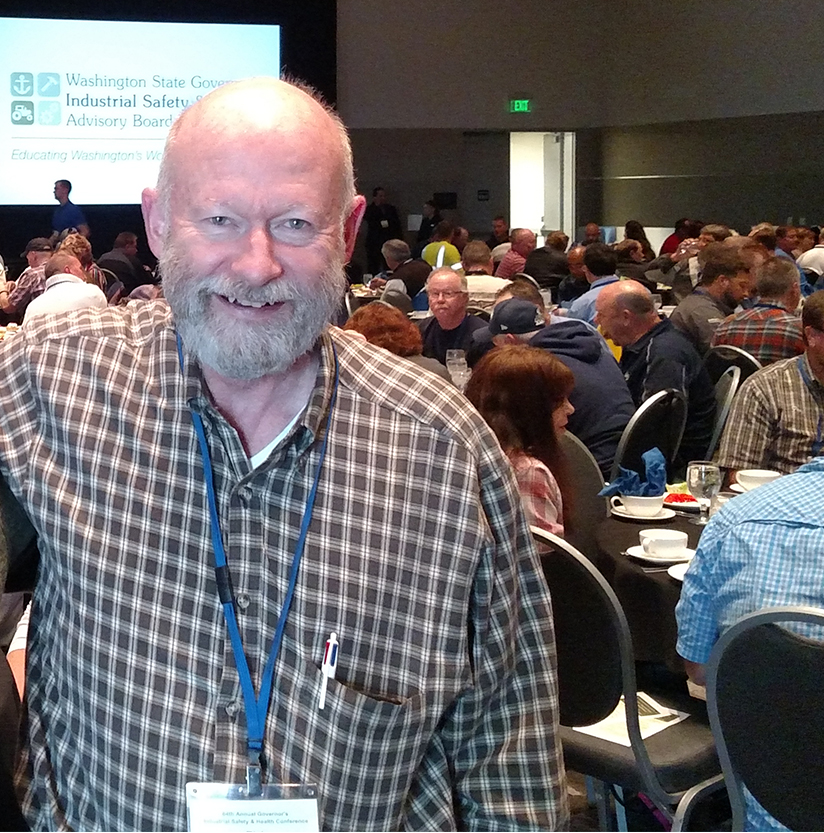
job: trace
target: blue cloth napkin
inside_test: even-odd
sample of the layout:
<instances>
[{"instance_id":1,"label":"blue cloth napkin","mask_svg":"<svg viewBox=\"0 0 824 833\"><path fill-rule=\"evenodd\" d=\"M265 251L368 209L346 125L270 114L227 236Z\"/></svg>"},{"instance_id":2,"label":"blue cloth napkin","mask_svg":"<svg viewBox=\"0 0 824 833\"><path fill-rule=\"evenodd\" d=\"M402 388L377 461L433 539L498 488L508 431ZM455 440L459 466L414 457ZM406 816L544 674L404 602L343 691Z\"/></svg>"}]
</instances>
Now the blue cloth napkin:
<instances>
[{"instance_id":1,"label":"blue cloth napkin","mask_svg":"<svg viewBox=\"0 0 824 833\"><path fill-rule=\"evenodd\" d=\"M645 468L646 480L642 482L639 475L636 471L619 467L619 475L599 492L599 496L611 496L619 494L630 496L658 496L666 493L666 462L662 452L655 446L643 454L642 458Z\"/></svg>"}]
</instances>

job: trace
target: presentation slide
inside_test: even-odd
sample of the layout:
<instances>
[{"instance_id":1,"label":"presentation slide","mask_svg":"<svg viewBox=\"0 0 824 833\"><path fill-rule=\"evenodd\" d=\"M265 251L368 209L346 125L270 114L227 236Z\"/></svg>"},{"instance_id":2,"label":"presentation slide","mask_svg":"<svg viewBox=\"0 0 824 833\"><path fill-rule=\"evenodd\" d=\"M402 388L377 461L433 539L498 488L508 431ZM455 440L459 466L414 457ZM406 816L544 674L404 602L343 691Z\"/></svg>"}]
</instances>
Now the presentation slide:
<instances>
[{"instance_id":1,"label":"presentation slide","mask_svg":"<svg viewBox=\"0 0 824 833\"><path fill-rule=\"evenodd\" d=\"M183 109L225 82L258 75L280 76L280 27L276 25L131 22L0 18L3 46L0 52L0 77L4 78L0 111L6 114L0 122L0 205L45 205L51 201L54 180L67 179L74 184L70 199L77 204L138 204L143 187L154 186L166 135L174 119Z\"/></svg>"}]
</instances>

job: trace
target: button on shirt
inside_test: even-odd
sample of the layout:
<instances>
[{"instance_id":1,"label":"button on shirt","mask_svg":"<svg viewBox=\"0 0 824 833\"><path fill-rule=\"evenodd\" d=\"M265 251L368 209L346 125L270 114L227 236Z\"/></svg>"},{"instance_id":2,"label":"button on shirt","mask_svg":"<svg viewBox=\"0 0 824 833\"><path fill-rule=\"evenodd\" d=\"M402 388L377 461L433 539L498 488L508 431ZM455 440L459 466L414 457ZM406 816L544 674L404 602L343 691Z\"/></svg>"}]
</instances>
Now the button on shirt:
<instances>
[{"instance_id":1,"label":"button on shirt","mask_svg":"<svg viewBox=\"0 0 824 833\"><path fill-rule=\"evenodd\" d=\"M821 453L824 443L824 387L813 375L806 355L775 363L757 372L746 381L735 397L722 439L719 452L719 465L736 470L757 468L791 472ZM802 365L810 381L810 387L805 383L801 370Z\"/></svg>"},{"instance_id":2,"label":"button on shirt","mask_svg":"<svg viewBox=\"0 0 824 833\"><path fill-rule=\"evenodd\" d=\"M490 430L451 386L376 348L336 334L340 379L335 409L329 414L335 372L331 336L321 338L318 380L305 412L264 463L253 469L237 434L211 405L192 362L180 370L169 308L163 300L34 321L1 350L0 471L33 518L42 555L32 610L28 675L29 735L18 777L32 829L186 829L185 784L189 781L243 782L247 763L246 724L235 663L216 592L204 475L189 408L203 416L243 643L256 689L271 643L324 433L331 432L296 589L277 664L264 741L267 781L318 784L321 829L560 829L568 822L558 730L551 608L510 468ZM325 710L317 710L324 642L333 630L341 641L337 677L329 684Z\"/></svg>"},{"instance_id":3,"label":"button on shirt","mask_svg":"<svg viewBox=\"0 0 824 833\"><path fill-rule=\"evenodd\" d=\"M773 606L796 605L824 608L824 504L821 499L824 488L824 459L816 459L796 472L732 500L713 518L702 534L696 554L687 571L676 613L678 624L677 653L692 662L706 663L719 636L745 614ZM747 830L786 830L749 795L747 799ZM805 636L818 639L824 638L819 627L799 624L787 626Z\"/></svg>"}]
</instances>

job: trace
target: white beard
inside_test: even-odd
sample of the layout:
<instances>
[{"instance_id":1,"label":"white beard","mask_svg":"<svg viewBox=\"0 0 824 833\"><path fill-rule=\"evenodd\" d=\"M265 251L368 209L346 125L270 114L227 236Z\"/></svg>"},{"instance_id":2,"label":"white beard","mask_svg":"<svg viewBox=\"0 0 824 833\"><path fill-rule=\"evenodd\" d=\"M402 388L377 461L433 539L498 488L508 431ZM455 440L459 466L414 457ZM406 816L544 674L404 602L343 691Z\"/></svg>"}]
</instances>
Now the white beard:
<instances>
[{"instance_id":1,"label":"white beard","mask_svg":"<svg viewBox=\"0 0 824 833\"><path fill-rule=\"evenodd\" d=\"M203 277L195 275L174 243L167 241L159 261L163 290L173 312L178 332L187 350L202 364L228 378L250 380L285 371L314 346L322 331L337 312L346 286L343 258L336 254L317 280L307 281L299 277L281 277L262 286L251 286L242 279L213 275ZM248 304L285 302L290 314L283 314L275 324L240 326L228 316L222 317L215 312L212 302L214 293ZM308 295L307 285L313 288Z\"/></svg>"}]
</instances>

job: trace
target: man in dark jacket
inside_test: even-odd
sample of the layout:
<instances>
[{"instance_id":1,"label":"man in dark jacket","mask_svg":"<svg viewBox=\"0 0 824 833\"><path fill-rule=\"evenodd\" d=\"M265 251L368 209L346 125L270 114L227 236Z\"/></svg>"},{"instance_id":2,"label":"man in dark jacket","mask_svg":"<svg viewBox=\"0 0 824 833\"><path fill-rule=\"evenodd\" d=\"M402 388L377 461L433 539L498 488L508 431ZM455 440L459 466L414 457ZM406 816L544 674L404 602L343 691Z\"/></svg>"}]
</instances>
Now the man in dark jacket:
<instances>
[{"instance_id":1,"label":"man in dark jacket","mask_svg":"<svg viewBox=\"0 0 824 833\"><path fill-rule=\"evenodd\" d=\"M493 312L489 328L494 344L521 343L548 350L571 370L575 378L575 385L569 399L576 411L569 417L567 428L586 445L595 458L604 475L608 476L622 432L635 409L628 387L616 362L603 339L594 328L579 320L551 318L551 323L545 325L542 313L536 305L520 297L499 301Z\"/></svg>"},{"instance_id":2,"label":"man in dark jacket","mask_svg":"<svg viewBox=\"0 0 824 833\"><path fill-rule=\"evenodd\" d=\"M655 310L651 293L637 281L625 280L604 287L596 302L596 323L600 325L603 335L622 348L620 366L636 406L657 392L671 388L683 391L688 401L687 421L677 463L682 465L691 460L704 458L713 432L716 404L713 386L696 350L684 335L676 330L668 319L661 320Z\"/></svg>"}]
</instances>

